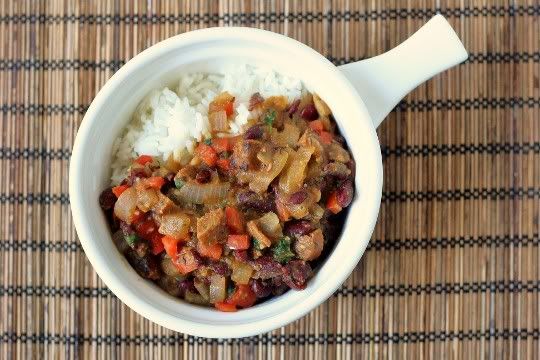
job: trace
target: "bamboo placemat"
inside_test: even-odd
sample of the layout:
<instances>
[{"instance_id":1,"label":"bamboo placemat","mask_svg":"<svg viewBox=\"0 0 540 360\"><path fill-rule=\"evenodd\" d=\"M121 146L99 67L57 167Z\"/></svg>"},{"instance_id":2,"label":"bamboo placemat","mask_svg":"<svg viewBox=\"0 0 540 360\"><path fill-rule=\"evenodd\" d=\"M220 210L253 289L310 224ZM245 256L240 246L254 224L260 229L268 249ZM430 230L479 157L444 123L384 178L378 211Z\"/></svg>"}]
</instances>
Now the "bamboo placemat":
<instances>
[{"instance_id":1,"label":"bamboo placemat","mask_svg":"<svg viewBox=\"0 0 540 360\"><path fill-rule=\"evenodd\" d=\"M315 1L92 1L6 1L0 1L0 260L0 358L139 358L164 357L187 358L266 358L317 359L389 357L397 358L540 358L540 250L539 245L540 179L540 1L446 1L319 0ZM438 11L449 19L470 52L470 60L417 88L392 112L378 131L383 148L385 177L383 201L376 229L367 252L347 282L325 303L294 324L261 336L235 340L215 340L191 337L161 328L134 313L111 294L90 266L78 242L69 210L68 169L71 147L84 112L98 90L123 63L147 47L174 34L207 26L238 25L259 27L284 33L309 45L338 64L376 55L402 42Z\"/></svg>"}]
</instances>

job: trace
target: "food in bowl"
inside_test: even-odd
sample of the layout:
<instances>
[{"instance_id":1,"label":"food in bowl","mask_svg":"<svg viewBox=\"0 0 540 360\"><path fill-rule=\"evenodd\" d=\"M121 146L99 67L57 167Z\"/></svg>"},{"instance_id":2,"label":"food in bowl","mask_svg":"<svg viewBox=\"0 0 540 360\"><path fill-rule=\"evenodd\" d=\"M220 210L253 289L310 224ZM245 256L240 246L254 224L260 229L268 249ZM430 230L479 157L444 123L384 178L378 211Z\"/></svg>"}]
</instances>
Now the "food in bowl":
<instances>
[{"instance_id":1,"label":"food in bowl","mask_svg":"<svg viewBox=\"0 0 540 360\"><path fill-rule=\"evenodd\" d=\"M196 304L213 306L222 311L233 311L251 306L291 289L304 289L317 265L331 249L340 234L345 210L351 202L354 192L354 161L337 129L330 109L317 95L307 92L300 82L269 71L246 66L223 75L191 74L182 78L176 92L165 89L153 93L141 103L125 132L114 145L112 185L103 191L99 200L110 224L114 242L140 276L153 281L170 294Z\"/></svg>"}]
</instances>

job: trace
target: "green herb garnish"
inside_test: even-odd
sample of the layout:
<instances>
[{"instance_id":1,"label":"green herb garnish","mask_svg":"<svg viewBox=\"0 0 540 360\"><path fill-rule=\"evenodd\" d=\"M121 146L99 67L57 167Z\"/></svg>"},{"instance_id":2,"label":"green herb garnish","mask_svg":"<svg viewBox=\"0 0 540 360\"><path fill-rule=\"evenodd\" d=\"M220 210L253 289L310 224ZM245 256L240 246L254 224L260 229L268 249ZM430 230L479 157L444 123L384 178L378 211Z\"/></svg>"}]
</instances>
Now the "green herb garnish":
<instances>
[{"instance_id":1,"label":"green herb garnish","mask_svg":"<svg viewBox=\"0 0 540 360\"><path fill-rule=\"evenodd\" d=\"M136 234L132 234L124 237L126 242L127 242L130 247L133 247L138 240L138 236Z\"/></svg>"},{"instance_id":2,"label":"green herb garnish","mask_svg":"<svg viewBox=\"0 0 540 360\"><path fill-rule=\"evenodd\" d=\"M185 183L182 179L176 178L175 180L174 178L175 187L178 189L182 188L185 184Z\"/></svg>"},{"instance_id":3,"label":"green herb garnish","mask_svg":"<svg viewBox=\"0 0 540 360\"><path fill-rule=\"evenodd\" d=\"M286 236L281 238L277 244L273 246L272 250L274 259L280 263L284 264L289 262L296 255L290 250L291 243L291 239Z\"/></svg>"},{"instance_id":4,"label":"green herb garnish","mask_svg":"<svg viewBox=\"0 0 540 360\"><path fill-rule=\"evenodd\" d=\"M257 241L257 239L253 237L252 240L252 245L253 249L257 250L261 250L261 245L259 241L258 239Z\"/></svg>"},{"instance_id":5,"label":"green herb garnish","mask_svg":"<svg viewBox=\"0 0 540 360\"><path fill-rule=\"evenodd\" d=\"M205 138L204 143L207 145L211 145L212 143L212 139L210 138L206 139Z\"/></svg>"},{"instance_id":6,"label":"green herb garnish","mask_svg":"<svg viewBox=\"0 0 540 360\"><path fill-rule=\"evenodd\" d=\"M229 297L235 292L236 288L235 284L233 282L229 282L227 288L227 297Z\"/></svg>"},{"instance_id":7,"label":"green herb garnish","mask_svg":"<svg viewBox=\"0 0 540 360\"><path fill-rule=\"evenodd\" d=\"M275 122L276 115L276 111L274 110L272 110L266 114L264 118L265 125L266 124L272 127L274 120Z\"/></svg>"},{"instance_id":8,"label":"green herb garnish","mask_svg":"<svg viewBox=\"0 0 540 360\"><path fill-rule=\"evenodd\" d=\"M220 156L220 157L225 159L230 157L231 153L227 151L225 151L221 153Z\"/></svg>"}]
</instances>

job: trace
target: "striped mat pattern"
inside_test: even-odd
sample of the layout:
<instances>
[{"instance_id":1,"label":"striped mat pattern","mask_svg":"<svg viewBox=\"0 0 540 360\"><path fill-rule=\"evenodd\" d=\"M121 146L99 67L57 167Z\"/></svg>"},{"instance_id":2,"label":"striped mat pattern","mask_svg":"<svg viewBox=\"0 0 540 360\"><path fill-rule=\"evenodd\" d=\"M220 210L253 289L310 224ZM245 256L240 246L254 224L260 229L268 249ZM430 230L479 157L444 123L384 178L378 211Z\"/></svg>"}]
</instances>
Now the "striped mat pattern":
<instances>
[{"instance_id":1,"label":"striped mat pattern","mask_svg":"<svg viewBox=\"0 0 540 360\"><path fill-rule=\"evenodd\" d=\"M0 1L0 318L0 358L89 358L277 359L430 358L540 358L540 2L536 0L486 0L481 2L420 0L381 0L365 1L331 0L296 1L218 0L162 2L155 0L77 0ZM213 26L254 26L282 33L308 44L337 65L374 56L399 44L437 12L447 17L471 54L465 64L439 75L413 91L392 112L378 130L383 155L385 178L383 200L377 226L367 252L347 281L330 299L300 320L278 330L255 337L224 340L197 338L166 330L137 315L118 300L99 279L84 255L74 229L69 208L68 170L72 144L83 115L99 88L130 58L156 42L184 31Z\"/></svg>"}]
</instances>

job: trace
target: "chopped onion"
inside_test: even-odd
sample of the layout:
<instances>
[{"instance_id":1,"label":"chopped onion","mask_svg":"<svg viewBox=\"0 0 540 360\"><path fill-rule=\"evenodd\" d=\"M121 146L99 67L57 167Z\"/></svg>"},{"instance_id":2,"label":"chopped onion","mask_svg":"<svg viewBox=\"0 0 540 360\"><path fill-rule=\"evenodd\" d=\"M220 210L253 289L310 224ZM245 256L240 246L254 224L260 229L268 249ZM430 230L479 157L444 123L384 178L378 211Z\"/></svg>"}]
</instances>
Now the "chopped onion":
<instances>
[{"instance_id":1,"label":"chopped onion","mask_svg":"<svg viewBox=\"0 0 540 360\"><path fill-rule=\"evenodd\" d=\"M184 295L185 300L191 303L201 305L207 305L208 303L208 301L204 299L201 295L193 292L189 290L188 289L185 293L185 297Z\"/></svg>"},{"instance_id":2,"label":"chopped onion","mask_svg":"<svg viewBox=\"0 0 540 360\"><path fill-rule=\"evenodd\" d=\"M279 180L279 186L282 191L286 193L293 193L301 189L306 176L306 168L311 157L314 152L315 148L311 146L302 146L292 155L292 159L288 163L286 169L282 173Z\"/></svg>"},{"instance_id":3,"label":"chopped onion","mask_svg":"<svg viewBox=\"0 0 540 360\"><path fill-rule=\"evenodd\" d=\"M174 198L183 203L206 204L214 204L220 202L226 198L230 187L230 183L218 183L200 184L192 182L188 182L180 189L176 189L170 190Z\"/></svg>"},{"instance_id":4,"label":"chopped onion","mask_svg":"<svg viewBox=\"0 0 540 360\"><path fill-rule=\"evenodd\" d=\"M197 290L202 297L207 301L209 300L209 286L198 278L195 278L194 281L194 285Z\"/></svg>"},{"instance_id":5,"label":"chopped onion","mask_svg":"<svg viewBox=\"0 0 540 360\"><path fill-rule=\"evenodd\" d=\"M225 111L216 111L218 112L213 112L209 114L209 122L213 132L222 132L226 131L230 128L229 127L227 119L227 115Z\"/></svg>"},{"instance_id":6,"label":"chopped onion","mask_svg":"<svg viewBox=\"0 0 540 360\"><path fill-rule=\"evenodd\" d=\"M165 256L161 262L161 267L164 273L169 276L173 276L177 277L178 276L182 276L179 271L177 267L173 264L172 260L169 256Z\"/></svg>"},{"instance_id":7,"label":"chopped onion","mask_svg":"<svg viewBox=\"0 0 540 360\"><path fill-rule=\"evenodd\" d=\"M137 209L137 202L138 198L136 189L134 187L130 187L123 192L118 199L115 204L114 210L114 214L121 220L131 225L131 220L133 215Z\"/></svg>"},{"instance_id":8,"label":"chopped onion","mask_svg":"<svg viewBox=\"0 0 540 360\"><path fill-rule=\"evenodd\" d=\"M216 274L214 274L210 277L209 296L209 302L214 303L224 301L226 296L226 280L224 276Z\"/></svg>"},{"instance_id":9,"label":"chopped onion","mask_svg":"<svg viewBox=\"0 0 540 360\"><path fill-rule=\"evenodd\" d=\"M243 262L232 260L230 265L232 269L232 273L231 278L235 283L239 284L243 284L247 285L253 273L253 269L250 265Z\"/></svg>"},{"instance_id":10,"label":"chopped onion","mask_svg":"<svg viewBox=\"0 0 540 360\"><path fill-rule=\"evenodd\" d=\"M273 212L268 212L261 217L257 220L259 227L263 233L274 240L276 240L283 236L282 227L281 228L279 217Z\"/></svg>"}]
</instances>

